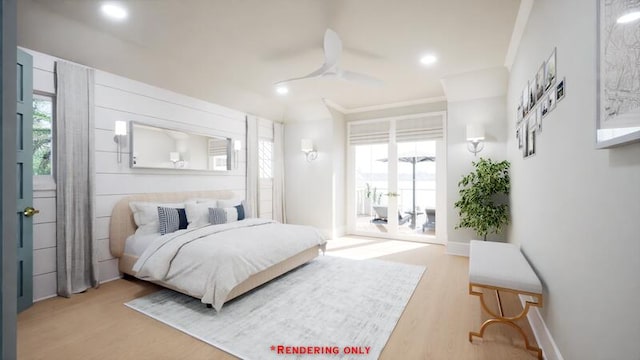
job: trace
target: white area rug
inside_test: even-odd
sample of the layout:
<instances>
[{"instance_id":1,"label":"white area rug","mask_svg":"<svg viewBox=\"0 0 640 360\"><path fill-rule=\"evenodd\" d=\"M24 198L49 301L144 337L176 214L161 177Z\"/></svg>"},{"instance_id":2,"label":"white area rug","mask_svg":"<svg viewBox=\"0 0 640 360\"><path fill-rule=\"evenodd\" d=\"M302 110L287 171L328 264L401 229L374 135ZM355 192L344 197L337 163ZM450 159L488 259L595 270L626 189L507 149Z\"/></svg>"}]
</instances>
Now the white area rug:
<instances>
[{"instance_id":1,"label":"white area rug","mask_svg":"<svg viewBox=\"0 0 640 360\"><path fill-rule=\"evenodd\" d=\"M126 303L129 307L243 359L295 359L299 358L332 359L348 358L371 359L378 358L424 271L425 267L375 260L353 260L321 255L312 262L285 275L224 306L219 314L208 308L198 300L166 289Z\"/></svg>"}]
</instances>

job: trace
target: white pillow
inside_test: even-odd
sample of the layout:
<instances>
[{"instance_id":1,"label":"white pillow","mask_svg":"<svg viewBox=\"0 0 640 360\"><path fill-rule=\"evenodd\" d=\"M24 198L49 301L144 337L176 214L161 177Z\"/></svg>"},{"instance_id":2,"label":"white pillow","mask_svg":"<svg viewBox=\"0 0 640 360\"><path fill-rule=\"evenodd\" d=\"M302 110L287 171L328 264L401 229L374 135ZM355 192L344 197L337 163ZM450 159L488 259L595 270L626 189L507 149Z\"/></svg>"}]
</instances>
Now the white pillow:
<instances>
[{"instance_id":1,"label":"white pillow","mask_svg":"<svg viewBox=\"0 0 640 360\"><path fill-rule=\"evenodd\" d=\"M184 208L184 203L165 203L143 202L134 201L129 203L129 206L133 213L134 221L137 226L136 234L146 234L159 233L159 226L158 207Z\"/></svg>"},{"instance_id":2,"label":"white pillow","mask_svg":"<svg viewBox=\"0 0 640 360\"><path fill-rule=\"evenodd\" d=\"M208 207L216 207L218 201L214 200L209 200L209 202L200 202L192 201L185 203L185 208L188 224L189 224L187 228L189 229L202 226L209 224L209 216Z\"/></svg>"},{"instance_id":3,"label":"white pillow","mask_svg":"<svg viewBox=\"0 0 640 360\"><path fill-rule=\"evenodd\" d=\"M243 200L239 199L229 199L227 200L218 200L218 206L216 207L223 208L228 208L236 206L241 204Z\"/></svg>"}]
</instances>

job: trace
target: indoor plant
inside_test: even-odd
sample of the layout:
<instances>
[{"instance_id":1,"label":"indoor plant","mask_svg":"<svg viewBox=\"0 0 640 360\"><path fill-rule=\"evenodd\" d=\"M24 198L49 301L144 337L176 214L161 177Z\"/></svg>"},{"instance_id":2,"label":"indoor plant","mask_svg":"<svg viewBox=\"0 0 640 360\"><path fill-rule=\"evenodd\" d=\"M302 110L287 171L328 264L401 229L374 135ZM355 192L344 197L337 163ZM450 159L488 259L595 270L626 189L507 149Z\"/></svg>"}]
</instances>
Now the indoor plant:
<instances>
[{"instance_id":1,"label":"indoor plant","mask_svg":"<svg viewBox=\"0 0 640 360\"><path fill-rule=\"evenodd\" d=\"M456 228L470 228L486 241L488 233L499 233L509 222L508 206L506 199L510 189L509 161L494 162L490 159L480 158L478 162L473 162L474 170L462 178L458 183L460 199L453 205L459 209L460 221Z\"/></svg>"}]
</instances>

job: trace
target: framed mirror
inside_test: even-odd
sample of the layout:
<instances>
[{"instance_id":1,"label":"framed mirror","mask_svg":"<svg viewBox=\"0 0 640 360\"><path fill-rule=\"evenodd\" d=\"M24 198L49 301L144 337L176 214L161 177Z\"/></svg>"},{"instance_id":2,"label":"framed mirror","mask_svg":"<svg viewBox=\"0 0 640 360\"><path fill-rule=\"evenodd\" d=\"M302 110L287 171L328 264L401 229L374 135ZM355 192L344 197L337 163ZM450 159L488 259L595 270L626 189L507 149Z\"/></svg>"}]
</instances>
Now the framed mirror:
<instances>
[{"instance_id":1,"label":"framed mirror","mask_svg":"<svg viewBox=\"0 0 640 360\"><path fill-rule=\"evenodd\" d=\"M209 135L195 134L180 130L170 129L132 122L130 122L131 145L130 164L131 168L175 169L186 170L213 171L226 171L231 170L232 144L232 139L228 138Z\"/></svg>"}]
</instances>

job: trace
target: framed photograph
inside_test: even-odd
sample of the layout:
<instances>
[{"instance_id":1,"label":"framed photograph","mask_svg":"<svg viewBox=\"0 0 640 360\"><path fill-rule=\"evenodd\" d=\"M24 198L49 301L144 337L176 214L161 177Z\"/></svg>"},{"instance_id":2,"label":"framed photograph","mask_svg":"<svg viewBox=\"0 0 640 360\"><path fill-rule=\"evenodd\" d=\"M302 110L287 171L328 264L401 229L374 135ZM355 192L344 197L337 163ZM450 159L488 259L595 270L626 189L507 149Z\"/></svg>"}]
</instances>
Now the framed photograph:
<instances>
[{"instance_id":1,"label":"framed photograph","mask_svg":"<svg viewBox=\"0 0 640 360\"><path fill-rule=\"evenodd\" d=\"M537 131L541 131L542 127L543 109L543 105L542 100L540 106L536 109L535 124L534 129Z\"/></svg>"},{"instance_id":2,"label":"framed photograph","mask_svg":"<svg viewBox=\"0 0 640 360\"><path fill-rule=\"evenodd\" d=\"M545 79L545 84L544 88L546 92L549 89L555 84L557 75L556 60L556 49L555 47L552 53L545 63L544 75Z\"/></svg>"},{"instance_id":3,"label":"framed photograph","mask_svg":"<svg viewBox=\"0 0 640 360\"><path fill-rule=\"evenodd\" d=\"M640 22L617 23L619 18L634 9L628 7L634 2L637 6L637 1L619 0L598 0L598 84L596 134L596 148L610 148L633 142L640 141L640 85L640 71L638 71L638 35L640 31Z\"/></svg>"},{"instance_id":4,"label":"framed photograph","mask_svg":"<svg viewBox=\"0 0 640 360\"><path fill-rule=\"evenodd\" d=\"M546 117L549 112L549 97L551 97L547 94L546 96L545 94L541 102L541 115L542 117Z\"/></svg>"},{"instance_id":5,"label":"framed photograph","mask_svg":"<svg viewBox=\"0 0 640 360\"><path fill-rule=\"evenodd\" d=\"M521 131L521 127L517 127L519 128L516 131L516 137L518 145L518 149L522 149L523 144Z\"/></svg>"},{"instance_id":6,"label":"framed photograph","mask_svg":"<svg viewBox=\"0 0 640 360\"><path fill-rule=\"evenodd\" d=\"M536 133L535 129L537 125L535 123L531 122L531 123L527 125L527 157L535 154L535 143Z\"/></svg>"},{"instance_id":7,"label":"framed photograph","mask_svg":"<svg viewBox=\"0 0 640 360\"><path fill-rule=\"evenodd\" d=\"M551 111L556 108L555 107L557 102L557 90L555 86L553 86L549 93L549 111Z\"/></svg>"},{"instance_id":8,"label":"framed photograph","mask_svg":"<svg viewBox=\"0 0 640 360\"><path fill-rule=\"evenodd\" d=\"M536 82L537 77L534 77L529 86L529 110L530 110L534 108L536 103L536 91L538 87L538 85L537 80Z\"/></svg>"},{"instance_id":9,"label":"framed photograph","mask_svg":"<svg viewBox=\"0 0 640 360\"><path fill-rule=\"evenodd\" d=\"M523 118L528 113L529 109L529 99L530 101L529 94L529 82L527 82L523 90L522 94Z\"/></svg>"},{"instance_id":10,"label":"framed photograph","mask_svg":"<svg viewBox=\"0 0 640 360\"><path fill-rule=\"evenodd\" d=\"M525 159L528 155L528 149L527 142L529 137L528 132L529 134L529 127L528 125L529 119L526 119L522 122L521 127L521 131L520 131L522 142L522 154Z\"/></svg>"},{"instance_id":11,"label":"framed photograph","mask_svg":"<svg viewBox=\"0 0 640 360\"><path fill-rule=\"evenodd\" d=\"M559 101L563 99L565 95L565 79L564 79L558 83L556 87L556 100Z\"/></svg>"},{"instance_id":12,"label":"framed photograph","mask_svg":"<svg viewBox=\"0 0 640 360\"><path fill-rule=\"evenodd\" d=\"M545 79L544 81L545 73L545 63L543 63L539 69L536 75L535 80L536 87L535 90L535 95L536 103L539 102L542 97L544 93L545 87Z\"/></svg>"},{"instance_id":13,"label":"framed photograph","mask_svg":"<svg viewBox=\"0 0 640 360\"><path fill-rule=\"evenodd\" d=\"M522 106L521 104L517 107L516 114L516 124L518 124L523 118L523 113Z\"/></svg>"}]
</instances>

